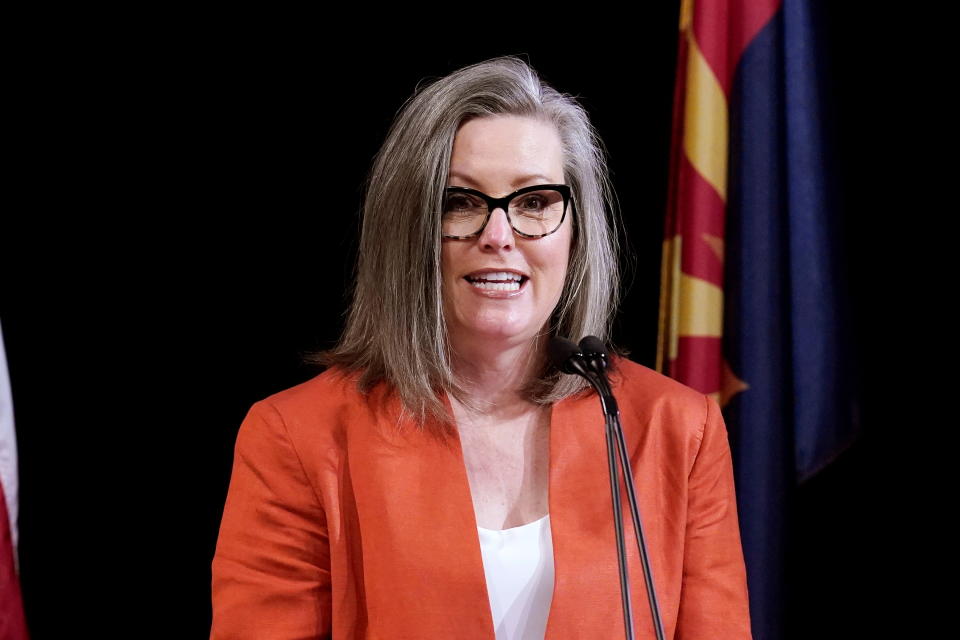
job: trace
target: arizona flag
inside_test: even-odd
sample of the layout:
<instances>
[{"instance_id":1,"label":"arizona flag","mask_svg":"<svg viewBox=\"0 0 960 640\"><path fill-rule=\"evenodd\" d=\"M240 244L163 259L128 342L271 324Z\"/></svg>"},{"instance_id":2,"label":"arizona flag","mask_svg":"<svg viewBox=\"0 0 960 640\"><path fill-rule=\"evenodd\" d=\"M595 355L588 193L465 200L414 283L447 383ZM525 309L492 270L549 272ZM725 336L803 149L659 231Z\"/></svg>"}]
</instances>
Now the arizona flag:
<instances>
[{"instance_id":1,"label":"arizona flag","mask_svg":"<svg viewBox=\"0 0 960 640\"><path fill-rule=\"evenodd\" d=\"M854 363L844 269L840 212L834 197L832 154L822 87L825 73L820 51L817 4L799 0L682 0L670 186L663 253L657 369L713 397L724 409L734 461L740 525L747 569L753 634L756 640L783 638L785 504L791 489L821 469L854 441L859 430Z\"/></svg>"},{"instance_id":2,"label":"arizona flag","mask_svg":"<svg viewBox=\"0 0 960 640\"><path fill-rule=\"evenodd\" d=\"M12 401L2 331L0 326L0 640L26 640L28 636L23 610L18 575L18 564L16 560L17 468L17 452L13 418Z\"/></svg>"}]
</instances>

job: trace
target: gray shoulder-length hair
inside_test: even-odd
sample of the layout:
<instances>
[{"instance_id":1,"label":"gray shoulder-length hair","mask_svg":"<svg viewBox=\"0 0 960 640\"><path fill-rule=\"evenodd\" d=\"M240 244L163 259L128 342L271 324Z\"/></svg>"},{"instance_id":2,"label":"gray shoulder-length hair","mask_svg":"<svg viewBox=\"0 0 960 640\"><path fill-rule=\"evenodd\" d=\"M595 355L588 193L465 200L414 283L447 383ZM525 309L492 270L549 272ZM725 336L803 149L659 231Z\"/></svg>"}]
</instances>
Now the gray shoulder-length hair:
<instances>
[{"instance_id":1,"label":"gray shoulder-length hair","mask_svg":"<svg viewBox=\"0 0 960 640\"><path fill-rule=\"evenodd\" d=\"M441 213L454 139L460 125L472 118L510 114L530 117L553 123L560 135L564 159L564 178L573 195L574 237L564 289L552 316L550 332L575 339L588 334L608 340L620 286L617 232L619 216L607 170L606 152L583 107L571 95L563 94L541 81L535 71L521 59L508 55L468 66L418 89L400 110L368 174L363 208L361 236L353 297L342 336L334 349L306 355L307 362L340 367L358 375L359 389L365 393L381 381L387 381L422 428L428 416L436 418L446 434L453 423L441 396L442 391L464 399L464 384L453 371L442 300L441 255ZM541 373L524 388L525 397L538 404L548 404L584 390L587 384L578 377L562 374L546 365L540 340Z\"/></svg>"}]
</instances>

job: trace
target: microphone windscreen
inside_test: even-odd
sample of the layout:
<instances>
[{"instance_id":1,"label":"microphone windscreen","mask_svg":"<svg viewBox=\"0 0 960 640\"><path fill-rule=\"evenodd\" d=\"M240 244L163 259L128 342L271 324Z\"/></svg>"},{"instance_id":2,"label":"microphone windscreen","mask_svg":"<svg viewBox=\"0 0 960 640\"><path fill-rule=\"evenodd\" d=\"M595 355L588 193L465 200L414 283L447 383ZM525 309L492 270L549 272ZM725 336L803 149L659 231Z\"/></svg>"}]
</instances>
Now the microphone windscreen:
<instances>
[{"instance_id":1,"label":"microphone windscreen","mask_svg":"<svg viewBox=\"0 0 960 640\"><path fill-rule=\"evenodd\" d=\"M567 361L575 354L579 353L580 349L575 343L565 338L558 336L553 336L548 345L548 354L551 362L564 372Z\"/></svg>"},{"instance_id":2,"label":"microphone windscreen","mask_svg":"<svg viewBox=\"0 0 960 640\"><path fill-rule=\"evenodd\" d=\"M605 356L607 355L606 346L597 336L587 335L580 342L580 350L585 354L601 354Z\"/></svg>"}]
</instances>

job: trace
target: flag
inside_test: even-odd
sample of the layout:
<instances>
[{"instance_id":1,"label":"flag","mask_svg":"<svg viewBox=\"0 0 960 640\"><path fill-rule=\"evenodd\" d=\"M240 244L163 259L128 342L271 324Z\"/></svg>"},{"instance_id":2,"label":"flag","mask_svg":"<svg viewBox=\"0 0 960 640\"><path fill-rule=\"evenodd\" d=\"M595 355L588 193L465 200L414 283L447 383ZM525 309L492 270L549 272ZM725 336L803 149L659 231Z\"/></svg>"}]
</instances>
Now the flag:
<instances>
[{"instance_id":1,"label":"flag","mask_svg":"<svg viewBox=\"0 0 960 640\"><path fill-rule=\"evenodd\" d=\"M28 636L23 610L19 581L19 566L16 553L17 541L17 493L18 485L16 440L14 428L12 400L2 330L0 325L0 640L26 640Z\"/></svg>"},{"instance_id":2,"label":"flag","mask_svg":"<svg viewBox=\"0 0 960 640\"><path fill-rule=\"evenodd\" d=\"M815 474L855 441L859 429L858 406L840 220L831 165L832 150L822 88L824 76L817 4L794 0L682 0L668 205L663 249L657 369L713 397L723 407L734 459L741 533L747 569L753 632L756 640L782 638L785 521L788 490Z\"/></svg>"}]
</instances>

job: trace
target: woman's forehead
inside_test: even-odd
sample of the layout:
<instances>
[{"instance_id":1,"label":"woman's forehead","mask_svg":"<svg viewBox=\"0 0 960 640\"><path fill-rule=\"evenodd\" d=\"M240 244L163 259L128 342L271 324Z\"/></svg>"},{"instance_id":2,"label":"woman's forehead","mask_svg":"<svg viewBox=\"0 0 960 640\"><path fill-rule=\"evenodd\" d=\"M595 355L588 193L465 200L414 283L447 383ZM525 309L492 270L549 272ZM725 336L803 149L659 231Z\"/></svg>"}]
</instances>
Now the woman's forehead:
<instances>
[{"instance_id":1,"label":"woman's forehead","mask_svg":"<svg viewBox=\"0 0 960 640\"><path fill-rule=\"evenodd\" d=\"M557 131L551 124L530 118L515 116L498 116L473 119L461 126L455 138L449 171L450 178L471 182L468 186L479 188L494 186L515 188L540 182L563 182L562 146Z\"/></svg>"}]
</instances>

